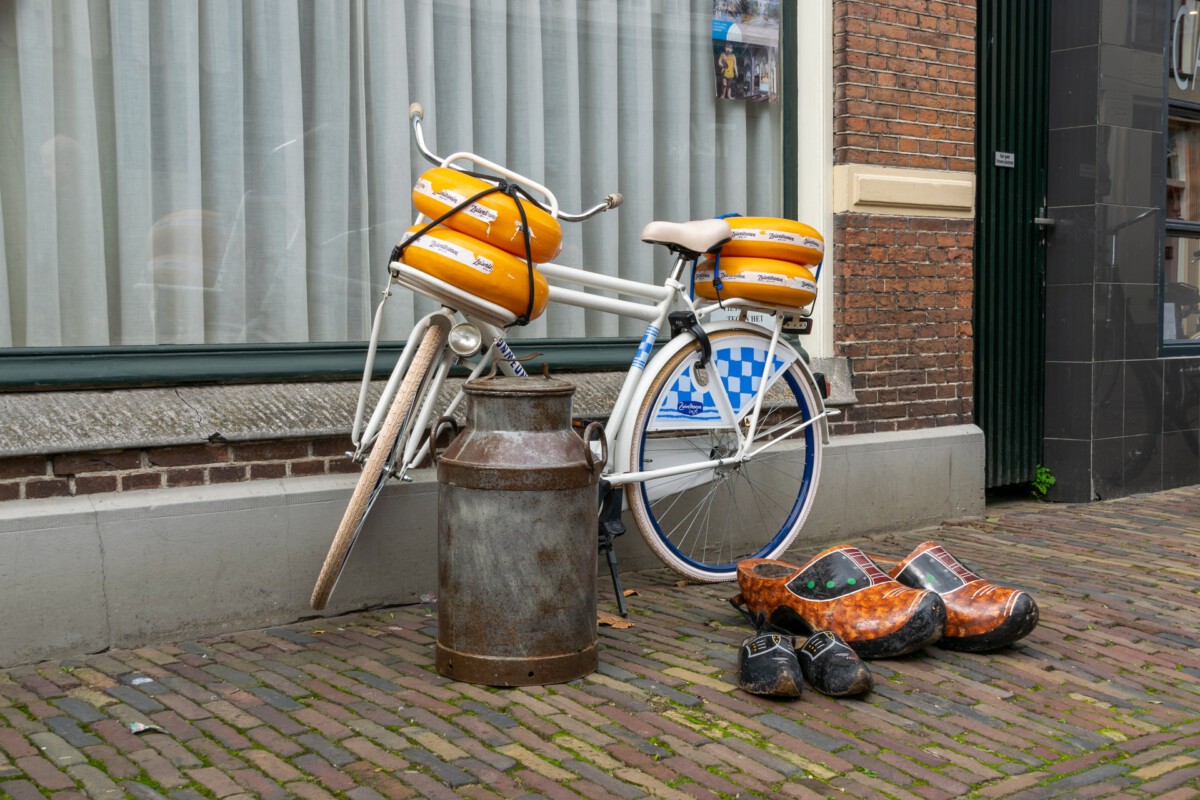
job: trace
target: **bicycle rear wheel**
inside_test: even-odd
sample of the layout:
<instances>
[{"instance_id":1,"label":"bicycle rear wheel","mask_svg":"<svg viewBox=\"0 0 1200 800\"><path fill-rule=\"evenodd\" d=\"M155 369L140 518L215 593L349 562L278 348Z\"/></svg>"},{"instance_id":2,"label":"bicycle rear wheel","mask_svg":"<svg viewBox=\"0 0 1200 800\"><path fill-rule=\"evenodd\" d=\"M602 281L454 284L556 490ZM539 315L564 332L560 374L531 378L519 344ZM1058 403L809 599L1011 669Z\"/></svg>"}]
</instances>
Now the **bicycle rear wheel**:
<instances>
[{"instance_id":1,"label":"bicycle rear wheel","mask_svg":"<svg viewBox=\"0 0 1200 800\"><path fill-rule=\"evenodd\" d=\"M633 429L631 470L643 471L734 456L738 449L738 432L719 408L713 389L719 375L740 429L747 434L757 388L766 379L767 392L748 454L768 444L767 449L742 461L627 485L627 499L637 526L653 552L670 568L692 581L713 582L735 579L737 562L746 558L775 558L797 537L812 507L820 472L822 438L815 420L817 401L801 367L775 356L769 369L766 360L770 337L751 329L728 329L709 334L713 357L703 375L696 367L701 349L696 342L674 355L654 378L637 412Z\"/></svg>"},{"instance_id":2,"label":"bicycle rear wheel","mask_svg":"<svg viewBox=\"0 0 1200 800\"><path fill-rule=\"evenodd\" d=\"M410 432L415 410L426 386L426 379L445 342L447 332L439 325L429 325L381 427L318 576L310 600L311 607L318 611L324 609L334 589L370 509L392 471L395 460Z\"/></svg>"}]
</instances>

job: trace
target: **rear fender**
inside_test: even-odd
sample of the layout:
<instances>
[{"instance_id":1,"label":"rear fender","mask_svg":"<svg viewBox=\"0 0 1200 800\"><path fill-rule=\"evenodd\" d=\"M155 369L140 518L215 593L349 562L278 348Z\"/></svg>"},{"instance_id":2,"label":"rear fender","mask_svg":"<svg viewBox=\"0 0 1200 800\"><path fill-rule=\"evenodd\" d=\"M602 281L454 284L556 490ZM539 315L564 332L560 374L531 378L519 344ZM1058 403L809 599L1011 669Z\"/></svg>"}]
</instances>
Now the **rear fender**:
<instances>
[{"instance_id":1,"label":"rear fender","mask_svg":"<svg viewBox=\"0 0 1200 800\"><path fill-rule=\"evenodd\" d=\"M675 354L692 343L695 337L686 333L674 337L653 357L640 379L633 397L634 401L626 413L626 423L615 439L613 449L613 464L615 469L632 470L632 435L633 421L654 377ZM823 396L809 366L794 348L781 338L777 346L779 355L785 360L796 364L814 399L814 408L822 444L827 444L829 437ZM769 338L772 334L771 330L751 322L741 321L708 322L702 326L706 333L729 330L734 330L761 333Z\"/></svg>"}]
</instances>

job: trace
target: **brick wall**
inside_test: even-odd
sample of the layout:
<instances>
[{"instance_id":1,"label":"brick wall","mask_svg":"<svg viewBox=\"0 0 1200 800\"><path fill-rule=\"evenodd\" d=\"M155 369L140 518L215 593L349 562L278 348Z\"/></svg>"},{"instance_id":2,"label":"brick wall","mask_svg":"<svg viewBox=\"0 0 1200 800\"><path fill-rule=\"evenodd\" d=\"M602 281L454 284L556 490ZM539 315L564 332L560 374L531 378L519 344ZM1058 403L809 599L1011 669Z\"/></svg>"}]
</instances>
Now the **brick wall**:
<instances>
[{"instance_id":1,"label":"brick wall","mask_svg":"<svg viewBox=\"0 0 1200 800\"><path fill-rule=\"evenodd\" d=\"M27 456L0 459L0 501L72 496L108 492L190 486L287 477L357 472L359 468L344 455L352 447L348 437L331 437L307 441L275 441L229 444L196 445L101 452Z\"/></svg>"},{"instance_id":2,"label":"brick wall","mask_svg":"<svg viewBox=\"0 0 1200 800\"><path fill-rule=\"evenodd\" d=\"M837 309L834 332L839 351L850 359L858 401L834 428L844 433L914 429L971 422L972 408L972 220L847 214L838 219L834 257L839 270L834 283Z\"/></svg>"},{"instance_id":3,"label":"brick wall","mask_svg":"<svg viewBox=\"0 0 1200 800\"><path fill-rule=\"evenodd\" d=\"M974 222L969 219L841 213L834 220L835 348L850 358L859 402L835 423L835 432L852 433L913 429L972 421L973 365L972 310ZM834 164L863 164L886 167L973 172L975 128L975 3L971 0L886 0L871 2L844 0L834 3Z\"/></svg>"},{"instance_id":4,"label":"brick wall","mask_svg":"<svg viewBox=\"0 0 1200 800\"><path fill-rule=\"evenodd\" d=\"M946 1L932 0L841 0L834 3L835 163L862 163L926 169L974 170L975 107L975 0Z\"/></svg>"}]
</instances>

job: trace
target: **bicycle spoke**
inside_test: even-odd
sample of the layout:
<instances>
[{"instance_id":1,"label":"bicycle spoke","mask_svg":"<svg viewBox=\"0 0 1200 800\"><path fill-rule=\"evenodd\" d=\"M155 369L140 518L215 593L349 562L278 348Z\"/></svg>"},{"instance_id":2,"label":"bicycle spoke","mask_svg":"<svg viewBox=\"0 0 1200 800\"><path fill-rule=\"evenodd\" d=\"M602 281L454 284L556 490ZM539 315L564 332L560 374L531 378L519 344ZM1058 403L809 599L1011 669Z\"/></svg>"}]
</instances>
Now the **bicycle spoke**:
<instances>
[{"instance_id":1,"label":"bicycle spoke","mask_svg":"<svg viewBox=\"0 0 1200 800\"><path fill-rule=\"evenodd\" d=\"M691 554L702 552L707 543L707 529L714 497L719 487L718 483L713 483L706 488L701 498L683 516L671 529L666 535L682 552L694 531L696 537L703 540L699 548L692 546L687 552ZM675 495L672 504L659 515L662 517L669 517L671 509L685 496L681 493ZM696 519L704 519L704 524L698 526L693 524ZM675 537L682 527L684 535Z\"/></svg>"},{"instance_id":2,"label":"bicycle spoke","mask_svg":"<svg viewBox=\"0 0 1200 800\"><path fill-rule=\"evenodd\" d=\"M737 561L747 557L772 557L786 549L798 532L812 504L820 462L816 407L803 367L795 361L776 375L754 425L745 416L732 425L727 414L711 415L714 400L692 384L688 375L695 362L695 352L684 350L659 373L641 406L635 432L634 471L677 470L674 475L630 485L629 496L634 517L652 549L671 567L687 577L703 580L732 579ZM757 330L724 330L712 335L714 375L722 375L721 394L730 396L733 408L753 408L752 380L765 372L760 359L765 358L769 337ZM685 404L705 415L683 416ZM741 436L753 428L753 439L742 441ZM677 472L690 463L696 465L688 472Z\"/></svg>"},{"instance_id":3,"label":"bicycle spoke","mask_svg":"<svg viewBox=\"0 0 1200 800\"><path fill-rule=\"evenodd\" d=\"M681 551L693 557L703 553L706 560L732 564L736 554L731 541L714 541L709 538L712 512L718 501L723 501L728 525L740 524L745 529L745 520L756 519L760 530L769 532L771 515L766 512L768 508L776 515L786 512L792 500L785 492L773 487L768 473L794 478L799 470L788 468L788 462L782 458L770 458L742 465L721 480L713 483L700 497L695 497L700 488L693 488L688 502L695 503L663 534ZM669 502L660 501L653 506L658 519L672 519L674 510L685 497L681 492L669 495Z\"/></svg>"}]
</instances>

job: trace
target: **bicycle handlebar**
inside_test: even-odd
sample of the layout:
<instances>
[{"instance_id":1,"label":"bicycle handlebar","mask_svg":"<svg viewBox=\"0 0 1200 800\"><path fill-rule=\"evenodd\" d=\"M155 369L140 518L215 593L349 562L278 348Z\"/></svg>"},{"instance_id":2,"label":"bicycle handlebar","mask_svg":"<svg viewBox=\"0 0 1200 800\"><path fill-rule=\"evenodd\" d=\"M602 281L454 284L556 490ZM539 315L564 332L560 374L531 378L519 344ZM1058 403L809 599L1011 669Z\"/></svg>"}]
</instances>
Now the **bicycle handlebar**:
<instances>
[{"instance_id":1,"label":"bicycle handlebar","mask_svg":"<svg viewBox=\"0 0 1200 800\"><path fill-rule=\"evenodd\" d=\"M568 213L558 208L556 198L548 189L518 174L470 153L457 153L445 159L439 157L428 148L424 139L422 125L424 113L423 107L418 101L410 104L408 114L413 127L414 137L419 152L426 160L437 166L444 166L459 158L466 158L515 180L541 193L549 202L551 214L562 220L573 222L583 221L605 211L618 207L624 201L621 193L617 192L607 195L602 202L587 210L577 213Z\"/></svg>"},{"instance_id":2,"label":"bicycle handlebar","mask_svg":"<svg viewBox=\"0 0 1200 800\"><path fill-rule=\"evenodd\" d=\"M413 126L416 143L419 151L424 158L437 166L441 166L442 160L429 150L425 144L421 124L424 113L423 106L417 102L412 102L409 108L409 117Z\"/></svg>"}]
</instances>

